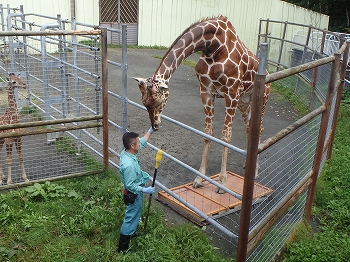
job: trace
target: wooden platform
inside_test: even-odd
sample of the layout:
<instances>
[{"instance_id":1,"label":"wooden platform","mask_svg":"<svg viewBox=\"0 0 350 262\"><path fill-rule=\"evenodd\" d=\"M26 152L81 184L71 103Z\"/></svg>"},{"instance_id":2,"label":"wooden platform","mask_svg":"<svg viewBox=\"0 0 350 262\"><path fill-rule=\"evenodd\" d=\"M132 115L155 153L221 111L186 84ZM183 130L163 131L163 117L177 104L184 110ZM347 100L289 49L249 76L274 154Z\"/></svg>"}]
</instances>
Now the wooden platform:
<instances>
[{"instance_id":1,"label":"wooden platform","mask_svg":"<svg viewBox=\"0 0 350 262\"><path fill-rule=\"evenodd\" d=\"M183 185L170 189L174 193L201 211L208 216L216 217L214 216L224 215L237 209L241 206L241 200L240 200L228 193L218 194L215 191L217 187L207 181L203 181L203 187L197 189L193 188L191 183ZM195 223L201 225L205 224L205 219L201 217L170 195L164 191L158 193L158 200L160 201ZM244 177L238 175L227 170L227 178L226 187L242 196L243 190ZM269 195L273 190L257 183L255 183L253 197L254 201L262 197ZM209 177L217 182L218 180L219 174Z\"/></svg>"}]
</instances>

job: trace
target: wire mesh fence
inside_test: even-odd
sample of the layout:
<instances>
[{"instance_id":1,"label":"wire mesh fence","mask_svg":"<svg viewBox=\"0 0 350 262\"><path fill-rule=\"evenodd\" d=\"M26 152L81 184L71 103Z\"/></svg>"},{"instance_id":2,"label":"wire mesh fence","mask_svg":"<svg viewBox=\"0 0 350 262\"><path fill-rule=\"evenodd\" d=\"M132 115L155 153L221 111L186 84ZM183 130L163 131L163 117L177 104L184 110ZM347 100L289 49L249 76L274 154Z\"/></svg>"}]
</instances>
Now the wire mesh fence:
<instances>
[{"instance_id":1,"label":"wire mesh fence","mask_svg":"<svg viewBox=\"0 0 350 262\"><path fill-rule=\"evenodd\" d=\"M2 20L8 22L3 27L10 30L1 32L1 40L4 47L0 64L2 85L1 90L1 97L2 119L6 119L2 125L1 138L4 145L1 160L4 171L7 166L7 178L3 179L4 184L24 182L20 162L21 158L18 149L22 149L25 171L29 181L39 181L45 179L100 172L104 168L101 164L102 140L102 85L103 74L101 64L105 56L100 48L102 39L101 31L91 29L83 31L64 31L64 22L56 20L56 24L51 23L43 25L31 24L30 29L38 28L42 30L27 30L29 22L24 20L24 14L13 8L13 13L9 13L6 20L3 15ZM20 124L19 128L7 129L9 124ZM25 83L25 89L17 83L21 81ZM8 116L16 121L7 121ZM13 151L7 148L12 145ZM51 32L43 31L51 28Z\"/></svg>"}]
</instances>

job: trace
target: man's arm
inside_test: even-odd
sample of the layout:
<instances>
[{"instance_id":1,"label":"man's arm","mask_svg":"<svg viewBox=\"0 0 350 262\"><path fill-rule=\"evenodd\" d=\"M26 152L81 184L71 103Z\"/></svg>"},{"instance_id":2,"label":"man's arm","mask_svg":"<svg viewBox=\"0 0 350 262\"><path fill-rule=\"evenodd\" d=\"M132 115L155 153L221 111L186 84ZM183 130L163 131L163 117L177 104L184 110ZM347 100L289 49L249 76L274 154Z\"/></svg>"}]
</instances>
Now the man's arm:
<instances>
[{"instance_id":1,"label":"man's arm","mask_svg":"<svg viewBox=\"0 0 350 262\"><path fill-rule=\"evenodd\" d=\"M145 134L143 137L147 142L149 138L150 138L151 134L155 133L154 132L153 128L151 127Z\"/></svg>"}]
</instances>

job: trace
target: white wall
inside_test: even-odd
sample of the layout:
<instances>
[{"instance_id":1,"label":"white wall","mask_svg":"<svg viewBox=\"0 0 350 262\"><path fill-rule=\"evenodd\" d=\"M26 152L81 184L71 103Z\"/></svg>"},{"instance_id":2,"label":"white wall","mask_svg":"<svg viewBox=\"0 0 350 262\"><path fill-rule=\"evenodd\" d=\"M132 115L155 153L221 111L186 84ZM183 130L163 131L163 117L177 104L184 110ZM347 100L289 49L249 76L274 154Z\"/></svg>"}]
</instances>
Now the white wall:
<instances>
[{"instance_id":1,"label":"white wall","mask_svg":"<svg viewBox=\"0 0 350 262\"><path fill-rule=\"evenodd\" d=\"M138 45L151 46L155 45L168 46L188 27L192 24L204 18L220 15L224 15L228 17L235 27L237 32L240 37L250 49L255 50L257 42L257 35L259 31L259 19L267 19L294 22L324 28L328 28L328 16L313 12L279 0L249 0L245 1L239 0L139 0L139 26ZM275 29L281 31L281 26Z\"/></svg>"},{"instance_id":2,"label":"white wall","mask_svg":"<svg viewBox=\"0 0 350 262\"><path fill-rule=\"evenodd\" d=\"M24 14L38 14L53 17L57 17L57 14L60 14L62 19L66 19L71 20L71 3L75 1L75 6L76 20L79 22L92 25L99 25L99 0L3 0L0 2L5 8L9 4L11 8L19 7L23 4ZM35 17L32 15L27 15L26 20L36 23L41 25L47 23L53 23L52 20L47 20L49 19Z\"/></svg>"}]
</instances>

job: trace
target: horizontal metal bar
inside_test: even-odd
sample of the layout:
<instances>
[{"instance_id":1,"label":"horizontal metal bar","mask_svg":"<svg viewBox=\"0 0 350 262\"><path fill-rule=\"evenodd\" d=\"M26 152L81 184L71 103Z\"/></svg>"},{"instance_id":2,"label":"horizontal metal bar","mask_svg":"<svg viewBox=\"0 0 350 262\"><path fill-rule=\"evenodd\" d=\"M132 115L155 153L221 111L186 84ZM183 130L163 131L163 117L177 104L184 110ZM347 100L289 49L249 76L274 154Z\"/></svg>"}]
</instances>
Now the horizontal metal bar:
<instances>
[{"instance_id":1,"label":"horizontal metal bar","mask_svg":"<svg viewBox=\"0 0 350 262\"><path fill-rule=\"evenodd\" d=\"M279 131L278 133L259 144L258 152L260 153L283 138L314 118L320 114L325 111L326 107L323 105L306 115L287 127Z\"/></svg>"},{"instance_id":2,"label":"horizontal metal bar","mask_svg":"<svg viewBox=\"0 0 350 262\"><path fill-rule=\"evenodd\" d=\"M38 36L57 35L100 35L102 30L98 30L94 29L96 30L55 30L35 31L29 31L25 30L19 31L0 31L0 36Z\"/></svg>"},{"instance_id":3,"label":"horizontal metal bar","mask_svg":"<svg viewBox=\"0 0 350 262\"><path fill-rule=\"evenodd\" d=\"M202 178L207 181L221 189L235 197L240 200L242 200L242 196L239 194L227 188L221 184L214 180L208 177L197 170L179 160L175 158L163 151L163 155L181 166L194 173ZM157 151L158 151L158 148L149 143L148 142L148 146Z\"/></svg>"},{"instance_id":4,"label":"horizontal metal bar","mask_svg":"<svg viewBox=\"0 0 350 262\"><path fill-rule=\"evenodd\" d=\"M164 115L160 116L165 119L170 122L171 122L188 130L201 136L217 143L232 150L245 156L246 156L246 150L241 149L225 142L219 139L209 135L196 129L182 123L178 121ZM128 103L133 105L144 110L146 110L146 108L128 99Z\"/></svg>"},{"instance_id":5,"label":"horizontal metal bar","mask_svg":"<svg viewBox=\"0 0 350 262\"><path fill-rule=\"evenodd\" d=\"M78 122L89 121L102 119L102 115L99 115L95 116L89 116L81 117L67 118L50 120L36 121L23 123L11 124L4 126L0 126L0 131L5 130L20 128L33 127L49 125L60 124Z\"/></svg>"},{"instance_id":6,"label":"horizontal metal bar","mask_svg":"<svg viewBox=\"0 0 350 262\"><path fill-rule=\"evenodd\" d=\"M209 223L215 227L217 228L231 239L232 239L236 242L238 242L238 237L237 235L233 233L225 227L220 224L212 218L207 215L200 210L183 199L156 180L154 183L168 194L173 197L178 201L202 217ZM151 181L152 177L150 177Z\"/></svg>"}]
</instances>

